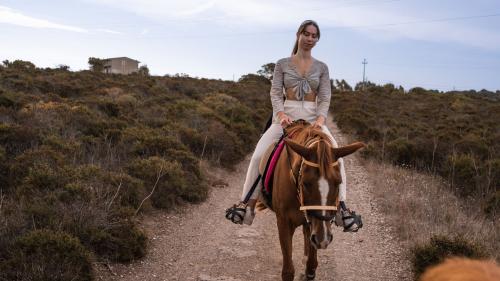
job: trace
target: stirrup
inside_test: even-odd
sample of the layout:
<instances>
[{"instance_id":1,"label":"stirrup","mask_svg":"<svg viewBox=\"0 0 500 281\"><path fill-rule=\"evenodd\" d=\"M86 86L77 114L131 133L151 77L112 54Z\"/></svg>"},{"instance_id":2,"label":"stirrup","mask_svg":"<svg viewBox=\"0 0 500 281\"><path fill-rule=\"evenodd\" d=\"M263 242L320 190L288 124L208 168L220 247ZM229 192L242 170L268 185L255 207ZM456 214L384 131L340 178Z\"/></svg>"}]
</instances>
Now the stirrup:
<instances>
[{"instance_id":1,"label":"stirrup","mask_svg":"<svg viewBox=\"0 0 500 281\"><path fill-rule=\"evenodd\" d=\"M358 232L359 229L362 228L363 224L361 219L361 215L357 215L355 212L350 210L351 209L347 209L345 210L341 210L342 220L343 224L344 232ZM350 221L346 226L346 221L350 220L352 219L352 221Z\"/></svg>"},{"instance_id":2,"label":"stirrup","mask_svg":"<svg viewBox=\"0 0 500 281\"><path fill-rule=\"evenodd\" d=\"M246 204L242 202L238 203L240 204L235 204L231 207L227 209L226 208L225 215L226 219L227 219L236 224L242 224L246 211Z\"/></svg>"}]
</instances>

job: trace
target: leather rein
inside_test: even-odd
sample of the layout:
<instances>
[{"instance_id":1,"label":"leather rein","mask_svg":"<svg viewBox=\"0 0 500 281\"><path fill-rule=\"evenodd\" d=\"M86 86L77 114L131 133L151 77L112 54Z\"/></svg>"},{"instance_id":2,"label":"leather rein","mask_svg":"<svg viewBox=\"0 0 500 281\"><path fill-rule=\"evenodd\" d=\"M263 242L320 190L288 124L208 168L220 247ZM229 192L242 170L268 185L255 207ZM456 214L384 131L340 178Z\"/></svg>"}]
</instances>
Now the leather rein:
<instances>
[{"instance_id":1,"label":"leather rein","mask_svg":"<svg viewBox=\"0 0 500 281\"><path fill-rule=\"evenodd\" d=\"M334 206L314 205L304 205L304 199L303 195L304 185L302 181L302 170L305 165L320 169L320 164L309 161L301 157L301 161L298 176L296 177L293 171L290 159L290 154L287 145L286 147L287 151L287 155L289 164L291 177L296 185L297 191L297 195L300 205L299 210L304 212L304 215L308 224L311 224L308 215L308 210L310 215L320 220L325 221L330 221L334 219L335 215L325 216L321 215L318 211L327 210L331 210L336 211L338 207ZM328 146L332 146L321 139L311 139L313 140L305 144L308 149L318 142L325 142ZM329 166L334 167L338 165L337 161L328 164Z\"/></svg>"}]
</instances>

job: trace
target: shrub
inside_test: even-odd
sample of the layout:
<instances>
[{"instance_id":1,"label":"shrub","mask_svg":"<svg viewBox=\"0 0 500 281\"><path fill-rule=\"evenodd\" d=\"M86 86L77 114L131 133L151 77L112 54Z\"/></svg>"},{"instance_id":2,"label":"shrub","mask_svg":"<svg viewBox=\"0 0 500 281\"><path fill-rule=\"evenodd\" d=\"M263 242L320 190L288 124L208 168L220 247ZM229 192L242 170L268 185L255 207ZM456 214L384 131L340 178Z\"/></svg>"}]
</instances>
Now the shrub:
<instances>
[{"instance_id":1,"label":"shrub","mask_svg":"<svg viewBox=\"0 0 500 281\"><path fill-rule=\"evenodd\" d=\"M99 228L88 229L86 234L84 235L88 237L88 242L93 250L102 258L114 261L127 262L143 257L146 252L146 245L147 239L144 233L140 230L132 223L122 219L117 222L114 222L107 226ZM131 215L130 210L125 216Z\"/></svg>"},{"instance_id":2,"label":"shrub","mask_svg":"<svg viewBox=\"0 0 500 281\"><path fill-rule=\"evenodd\" d=\"M171 162L156 156L150 157L151 158L135 160L128 167L129 174L130 174L144 181L148 193L154 191L151 198L154 207L170 209L175 206L186 188L186 183L184 173L178 162Z\"/></svg>"},{"instance_id":3,"label":"shrub","mask_svg":"<svg viewBox=\"0 0 500 281\"><path fill-rule=\"evenodd\" d=\"M39 143L39 136L35 129L27 127L22 127L18 125L0 124L0 144L3 145L8 155L16 155L21 153L32 146Z\"/></svg>"},{"instance_id":4,"label":"shrub","mask_svg":"<svg viewBox=\"0 0 500 281\"><path fill-rule=\"evenodd\" d=\"M414 144L407 139L399 138L389 142L386 147L387 151L392 159L396 164L411 165L415 159Z\"/></svg>"},{"instance_id":5,"label":"shrub","mask_svg":"<svg viewBox=\"0 0 500 281\"><path fill-rule=\"evenodd\" d=\"M497 190L494 194L490 196L490 197L486 202L484 209L485 212L489 217L494 218L496 217L500 210L500 190Z\"/></svg>"},{"instance_id":6,"label":"shrub","mask_svg":"<svg viewBox=\"0 0 500 281\"><path fill-rule=\"evenodd\" d=\"M475 192L476 188L476 181L475 183L476 175L476 168L475 159L471 155L467 155L459 154L461 155L456 155L449 158L449 162L453 171L452 173L454 185L458 188L458 191L461 196L470 196Z\"/></svg>"},{"instance_id":7,"label":"shrub","mask_svg":"<svg viewBox=\"0 0 500 281\"><path fill-rule=\"evenodd\" d=\"M487 256L483 249L483 248L468 241L461 237L450 238L445 236L432 236L428 244L418 245L414 246L411 250L411 260L416 279L418 279L423 272L430 266L438 264L448 257L455 256L474 258L482 258Z\"/></svg>"},{"instance_id":8,"label":"shrub","mask_svg":"<svg viewBox=\"0 0 500 281\"><path fill-rule=\"evenodd\" d=\"M119 116L120 112L119 106L115 103L111 102L104 102L100 104L99 105L99 109L103 111L105 113L110 117L115 117Z\"/></svg>"},{"instance_id":9,"label":"shrub","mask_svg":"<svg viewBox=\"0 0 500 281\"><path fill-rule=\"evenodd\" d=\"M66 184L71 176L70 170L66 165L64 157L61 153L55 151L47 147L42 146L35 150L28 150L14 159L14 163L10 166L9 177L9 182L11 186L16 186L17 192L21 193L18 195L25 195L29 196L32 192L36 192L44 190L52 190Z\"/></svg>"},{"instance_id":10,"label":"shrub","mask_svg":"<svg viewBox=\"0 0 500 281\"><path fill-rule=\"evenodd\" d=\"M88 281L93 279L93 275L90 254L81 244L79 240L63 232L57 232L41 229L43 230L34 230L18 238L9 250L10 257L6 260L0 262L0 280L20 280L24 281L33 280L45 280L64 281L69 280Z\"/></svg>"},{"instance_id":11,"label":"shrub","mask_svg":"<svg viewBox=\"0 0 500 281\"><path fill-rule=\"evenodd\" d=\"M11 92L5 92L0 89L0 106L2 106L8 108L12 108L18 110L21 105L18 101L15 94Z\"/></svg>"}]
</instances>

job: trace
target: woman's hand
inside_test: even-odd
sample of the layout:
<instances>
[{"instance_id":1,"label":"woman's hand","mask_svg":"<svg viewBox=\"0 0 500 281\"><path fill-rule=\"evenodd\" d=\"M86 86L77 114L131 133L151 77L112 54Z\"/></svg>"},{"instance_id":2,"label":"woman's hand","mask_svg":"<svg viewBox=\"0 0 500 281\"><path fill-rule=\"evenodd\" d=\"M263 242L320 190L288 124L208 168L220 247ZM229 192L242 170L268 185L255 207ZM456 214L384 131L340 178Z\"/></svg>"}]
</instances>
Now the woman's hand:
<instances>
[{"instance_id":1,"label":"woman's hand","mask_svg":"<svg viewBox=\"0 0 500 281\"><path fill-rule=\"evenodd\" d=\"M323 126L325 122L325 117L321 115L319 116L318 116L314 123L311 125L315 128L321 129L321 126Z\"/></svg>"},{"instance_id":2,"label":"woman's hand","mask_svg":"<svg viewBox=\"0 0 500 281\"><path fill-rule=\"evenodd\" d=\"M283 112L281 111L279 112L278 113L278 117L280 121L280 125L284 128L285 128L292 123L293 120Z\"/></svg>"}]
</instances>

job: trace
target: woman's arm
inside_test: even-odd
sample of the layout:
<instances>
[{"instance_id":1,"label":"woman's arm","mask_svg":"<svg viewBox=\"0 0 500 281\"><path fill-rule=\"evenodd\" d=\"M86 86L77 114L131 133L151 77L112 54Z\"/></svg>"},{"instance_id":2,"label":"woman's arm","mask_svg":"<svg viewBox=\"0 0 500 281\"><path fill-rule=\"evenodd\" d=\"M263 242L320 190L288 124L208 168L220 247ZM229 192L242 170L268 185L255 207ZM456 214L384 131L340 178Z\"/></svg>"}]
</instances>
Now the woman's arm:
<instances>
[{"instance_id":1,"label":"woman's arm","mask_svg":"<svg viewBox=\"0 0 500 281\"><path fill-rule=\"evenodd\" d=\"M331 96L331 87L328 66L325 64L323 64L323 69L320 78L319 88L317 98L317 118L313 126L319 126L323 125L327 117L330 104Z\"/></svg>"},{"instance_id":2,"label":"woman's arm","mask_svg":"<svg viewBox=\"0 0 500 281\"><path fill-rule=\"evenodd\" d=\"M271 103L272 103L273 111L276 113L283 112L284 110L283 91L283 86L284 74L281 65L281 60L279 60L275 65L272 82L270 93Z\"/></svg>"},{"instance_id":3,"label":"woman's arm","mask_svg":"<svg viewBox=\"0 0 500 281\"><path fill-rule=\"evenodd\" d=\"M281 66L281 59L275 65L272 83L270 94L273 110L277 115L280 120L280 124L284 127L290 124L291 120L284 112L283 88L283 84L284 76L283 70Z\"/></svg>"}]
</instances>

